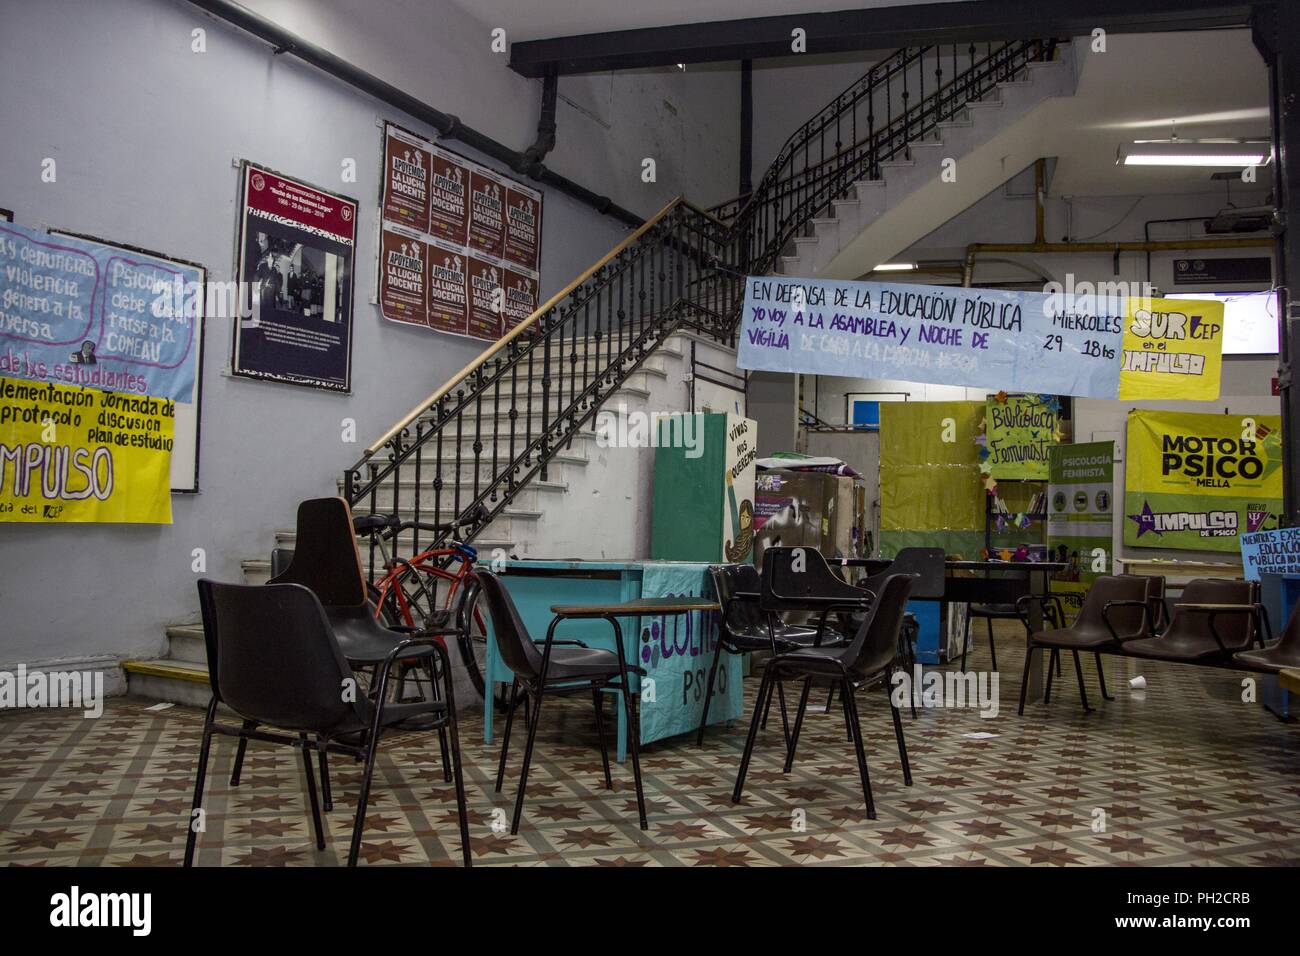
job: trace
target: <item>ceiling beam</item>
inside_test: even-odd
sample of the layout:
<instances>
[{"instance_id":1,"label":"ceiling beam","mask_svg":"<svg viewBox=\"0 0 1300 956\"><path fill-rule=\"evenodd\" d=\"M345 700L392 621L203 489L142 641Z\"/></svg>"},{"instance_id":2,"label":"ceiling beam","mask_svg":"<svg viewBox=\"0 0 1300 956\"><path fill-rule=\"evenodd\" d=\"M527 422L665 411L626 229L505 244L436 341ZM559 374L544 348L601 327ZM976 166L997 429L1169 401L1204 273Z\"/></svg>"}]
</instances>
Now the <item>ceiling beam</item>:
<instances>
[{"instance_id":1,"label":"ceiling beam","mask_svg":"<svg viewBox=\"0 0 1300 956\"><path fill-rule=\"evenodd\" d=\"M1098 27L1114 33L1144 33L1247 26L1254 6L1273 6L1270 0L992 0L961 0L954 2L907 4L839 12L798 14L637 29L512 43L510 67L526 77L540 77L553 64L561 75L785 56L791 55L792 30L804 29L809 53L833 53L887 49L944 42L988 41L1089 35Z\"/></svg>"}]
</instances>

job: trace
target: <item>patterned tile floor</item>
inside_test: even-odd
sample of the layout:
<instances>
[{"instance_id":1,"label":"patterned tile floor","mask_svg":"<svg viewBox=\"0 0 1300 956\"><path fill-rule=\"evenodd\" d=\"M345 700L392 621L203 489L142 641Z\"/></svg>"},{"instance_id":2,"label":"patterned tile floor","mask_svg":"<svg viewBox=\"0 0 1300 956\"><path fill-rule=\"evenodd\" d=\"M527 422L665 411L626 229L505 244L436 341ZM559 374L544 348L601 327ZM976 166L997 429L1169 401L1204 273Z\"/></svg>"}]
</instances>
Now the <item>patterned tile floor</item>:
<instances>
[{"instance_id":1,"label":"patterned tile floor","mask_svg":"<svg viewBox=\"0 0 1300 956\"><path fill-rule=\"evenodd\" d=\"M1020 665L1016 639L1001 639L1000 715L983 720L974 709L930 709L904 721L916 784L904 787L888 711L879 689L860 698L879 820L867 821L853 755L840 714L810 714L794 771L782 774L779 721L760 737L742 805L729 803L747 723L712 728L702 751L683 738L648 747L643 757L650 830L637 829L630 766L615 769L615 793L604 792L589 703L582 699L548 702L520 834L493 833L494 809L510 812L523 740L518 736L504 793L491 792L497 749L481 744L481 722L468 716L462 726L475 865L1047 865L1294 864L1300 856L1300 729L1240 700L1240 674L1116 660L1107 671L1117 699L1084 716L1068 661L1060 696L1015 715ZM147 702L118 697L96 721L62 711L11 713L0 717L0 862L15 865L175 865L181 860L202 716L191 708L146 712ZM252 744L241 786L227 786L234 743L218 739L208 794L209 828L201 841L200 864L337 866L345 857L359 770L338 760L327 850L314 850L298 755L288 749ZM450 865L459 859L454 796L442 779L435 734L402 733L388 738L378 764L362 864ZM1140 672L1149 680L1145 693L1131 692L1126 680ZM1089 692L1099 704L1095 674L1088 674ZM748 680L747 716L758 681Z\"/></svg>"}]
</instances>

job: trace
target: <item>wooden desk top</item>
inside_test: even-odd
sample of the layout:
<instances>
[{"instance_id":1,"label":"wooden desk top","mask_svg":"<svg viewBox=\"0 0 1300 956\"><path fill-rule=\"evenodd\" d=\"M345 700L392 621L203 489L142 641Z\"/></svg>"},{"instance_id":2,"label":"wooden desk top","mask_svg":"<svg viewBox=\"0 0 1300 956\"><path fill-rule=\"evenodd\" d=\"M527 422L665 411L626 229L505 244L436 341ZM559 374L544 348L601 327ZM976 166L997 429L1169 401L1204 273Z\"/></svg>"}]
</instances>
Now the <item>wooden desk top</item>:
<instances>
[{"instance_id":1,"label":"wooden desk top","mask_svg":"<svg viewBox=\"0 0 1300 956\"><path fill-rule=\"evenodd\" d=\"M569 618L614 616L619 617L636 617L663 614L682 614L700 611L720 611L720 605L712 599L690 597L651 597L622 602L612 602L603 604L555 605L550 609L556 616Z\"/></svg>"}]
</instances>

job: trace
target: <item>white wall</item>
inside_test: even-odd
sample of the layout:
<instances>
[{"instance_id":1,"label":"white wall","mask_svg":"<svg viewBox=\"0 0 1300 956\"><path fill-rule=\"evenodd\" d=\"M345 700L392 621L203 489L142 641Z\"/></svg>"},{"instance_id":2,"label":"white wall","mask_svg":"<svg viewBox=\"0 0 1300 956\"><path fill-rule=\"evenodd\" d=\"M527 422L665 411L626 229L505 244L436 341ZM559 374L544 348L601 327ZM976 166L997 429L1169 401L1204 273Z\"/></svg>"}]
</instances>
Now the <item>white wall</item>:
<instances>
[{"instance_id":1,"label":"white wall","mask_svg":"<svg viewBox=\"0 0 1300 956\"><path fill-rule=\"evenodd\" d=\"M48 0L38 4L5 4L0 39L0 81L6 104L0 147L0 205L14 209L19 224L68 228L202 262L213 280L231 279L238 185L232 157L244 157L357 198L361 205L354 326L353 395L347 396L227 377L229 324L214 320L206 328L200 495L173 497L174 524L166 527L111 525L0 526L0 663L108 654L154 656L163 648L163 625L197 617L191 550L205 548L209 577L239 581L241 558L267 556L275 529L291 527L297 500L335 493L336 480L369 441L480 351L483 344L386 323L372 306L381 116L430 134L417 123L175 0ZM533 142L540 85L518 78L487 47L487 28L449 4L407 0L301 2L254 0L249 5L518 149ZM728 193L735 176L735 144L668 133L655 118L665 96L677 97L688 111L726 116L732 101L712 102L723 79L644 75L616 83L609 128L585 126L562 114L554 168L633 209L651 211L670 194ZM617 223L551 189L546 190L542 264L542 294L559 288L627 234ZM659 183L641 186L639 156L672 145L674 161L659 164ZM340 420L355 418L360 444L342 444ZM191 53L191 29L207 29L207 53ZM340 183L341 161L356 158L358 182ZM57 183L40 182L43 158L57 159Z\"/></svg>"}]
</instances>

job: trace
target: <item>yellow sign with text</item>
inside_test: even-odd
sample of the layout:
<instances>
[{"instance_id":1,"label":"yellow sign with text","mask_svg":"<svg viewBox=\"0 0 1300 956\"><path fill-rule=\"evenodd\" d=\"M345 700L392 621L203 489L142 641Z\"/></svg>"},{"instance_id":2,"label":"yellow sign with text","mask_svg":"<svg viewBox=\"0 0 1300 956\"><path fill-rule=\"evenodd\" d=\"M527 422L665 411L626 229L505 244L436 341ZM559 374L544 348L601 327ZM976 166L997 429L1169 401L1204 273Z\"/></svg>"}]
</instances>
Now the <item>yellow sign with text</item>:
<instances>
[{"instance_id":1,"label":"yellow sign with text","mask_svg":"<svg viewBox=\"0 0 1300 956\"><path fill-rule=\"evenodd\" d=\"M171 524L170 470L175 404L168 399L0 377L0 521L39 523L72 522Z\"/></svg>"},{"instance_id":2,"label":"yellow sign with text","mask_svg":"<svg viewBox=\"0 0 1300 956\"><path fill-rule=\"evenodd\" d=\"M1160 399L1191 400L1213 400L1219 397L1224 330L1224 305L1220 302L1195 300L1127 298L1119 392L1119 400Z\"/></svg>"}]
</instances>

